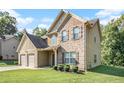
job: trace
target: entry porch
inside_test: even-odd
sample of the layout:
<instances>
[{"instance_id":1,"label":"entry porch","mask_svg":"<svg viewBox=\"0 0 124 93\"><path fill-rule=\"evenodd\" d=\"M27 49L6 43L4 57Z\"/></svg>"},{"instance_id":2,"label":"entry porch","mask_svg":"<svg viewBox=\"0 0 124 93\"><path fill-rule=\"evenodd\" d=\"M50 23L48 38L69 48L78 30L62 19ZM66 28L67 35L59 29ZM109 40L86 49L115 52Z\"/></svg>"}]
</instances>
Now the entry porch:
<instances>
[{"instance_id":1,"label":"entry porch","mask_svg":"<svg viewBox=\"0 0 124 93\"><path fill-rule=\"evenodd\" d=\"M49 66L53 66L58 64L57 61L58 54L58 50L59 46L53 46L46 48L42 49L38 49L38 59L37 57L38 61L37 67Z\"/></svg>"}]
</instances>

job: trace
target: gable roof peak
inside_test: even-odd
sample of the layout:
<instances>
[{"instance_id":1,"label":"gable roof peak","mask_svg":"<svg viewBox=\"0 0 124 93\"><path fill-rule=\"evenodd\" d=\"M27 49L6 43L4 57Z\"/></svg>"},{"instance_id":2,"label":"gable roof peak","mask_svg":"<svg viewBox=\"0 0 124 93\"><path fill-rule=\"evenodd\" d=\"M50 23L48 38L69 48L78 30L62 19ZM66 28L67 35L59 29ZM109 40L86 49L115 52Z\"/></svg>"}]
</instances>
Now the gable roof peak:
<instances>
[{"instance_id":1,"label":"gable roof peak","mask_svg":"<svg viewBox=\"0 0 124 93\"><path fill-rule=\"evenodd\" d=\"M69 11L64 9L62 9L60 10L66 13L69 13Z\"/></svg>"},{"instance_id":2,"label":"gable roof peak","mask_svg":"<svg viewBox=\"0 0 124 93\"><path fill-rule=\"evenodd\" d=\"M44 39L34 35L27 33L26 34L28 37L32 42L36 48L45 48L49 45L47 45L47 41Z\"/></svg>"},{"instance_id":3,"label":"gable roof peak","mask_svg":"<svg viewBox=\"0 0 124 93\"><path fill-rule=\"evenodd\" d=\"M73 17L81 21L82 21L86 22L87 20L71 12L67 10L62 9L61 11L62 11L67 14L69 14Z\"/></svg>"}]
</instances>

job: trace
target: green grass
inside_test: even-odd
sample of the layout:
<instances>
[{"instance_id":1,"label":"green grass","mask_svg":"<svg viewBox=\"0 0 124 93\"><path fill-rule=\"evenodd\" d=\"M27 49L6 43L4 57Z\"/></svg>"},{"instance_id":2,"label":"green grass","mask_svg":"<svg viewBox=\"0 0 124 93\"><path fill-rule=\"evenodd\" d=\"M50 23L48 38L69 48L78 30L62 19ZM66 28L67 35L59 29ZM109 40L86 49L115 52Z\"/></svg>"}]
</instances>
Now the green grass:
<instances>
[{"instance_id":1,"label":"green grass","mask_svg":"<svg viewBox=\"0 0 124 93\"><path fill-rule=\"evenodd\" d=\"M20 82L24 83L28 82L32 83L36 82L35 83L39 82L38 83L42 82L41 83L47 82L48 83L73 83L92 82L90 83L96 82L100 83L101 82L114 82L112 83L117 82L124 83L124 68L122 67L116 67L106 66L102 65L102 66L97 67L89 71L84 75L80 74L76 74L72 73L62 72L56 71L50 68L49 69L35 70L31 70L27 69L19 70L8 71L0 72L0 82L11 82L9 83L14 82Z\"/></svg>"},{"instance_id":2,"label":"green grass","mask_svg":"<svg viewBox=\"0 0 124 93\"><path fill-rule=\"evenodd\" d=\"M9 66L17 65L17 61L10 61L4 60L0 60L0 67Z\"/></svg>"}]
</instances>

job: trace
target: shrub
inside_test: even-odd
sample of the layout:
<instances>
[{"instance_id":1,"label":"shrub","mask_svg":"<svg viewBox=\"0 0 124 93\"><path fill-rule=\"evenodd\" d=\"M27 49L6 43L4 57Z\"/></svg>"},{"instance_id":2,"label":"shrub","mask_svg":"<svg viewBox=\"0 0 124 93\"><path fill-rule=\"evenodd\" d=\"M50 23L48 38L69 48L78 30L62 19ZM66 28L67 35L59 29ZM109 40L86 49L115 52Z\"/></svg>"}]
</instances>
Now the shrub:
<instances>
[{"instance_id":1,"label":"shrub","mask_svg":"<svg viewBox=\"0 0 124 93\"><path fill-rule=\"evenodd\" d=\"M14 61L14 65L17 65L18 63L18 61Z\"/></svg>"},{"instance_id":2,"label":"shrub","mask_svg":"<svg viewBox=\"0 0 124 93\"><path fill-rule=\"evenodd\" d=\"M59 64L61 65L58 65L58 69L61 71L65 70L64 69L64 65L63 64Z\"/></svg>"},{"instance_id":3,"label":"shrub","mask_svg":"<svg viewBox=\"0 0 124 93\"><path fill-rule=\"evenodd\" d=\"M68 72L70 71L70 65L65 65L64 68L65 71Z\"/></svg>"},{"instance_id":4,"label":"shrub","mask_svg":"<svg viewBox=\"0 0 124 93\"><path fill-rule=\"evenodd\" d=\"M53 68L54 70L58 70L56 69L59 67L55 66Z\"/></svg>"},{"instance_id":5,"label":"shrub","mask_svg":"<svg viewBox=\"0 0 124 93\"><path fill-rule=\"evenodd\" d=\"M79 70L78 73L80 74L84 74L85 76L86 72L87 71L82 70Z\"/></svg>"},{"instance_id":6,"label":"shrub","mask_svg":"<svg viewBox=\"0 0 124 93\"><path fill-rule=\"evenodd\" d=\"M0 63L0 66L6 66L8 64L4 63Z\"/></svg>"},{"instance_id":7,"label":"shrub","mask_svg":"<svg viewBox=\"0 0 124 93\"><path fill-rule=\"evenodd\" d=\"M73 66L72 69L73 72L77 73L78 71L78 66Z\"/></svg>"}]
</instances>

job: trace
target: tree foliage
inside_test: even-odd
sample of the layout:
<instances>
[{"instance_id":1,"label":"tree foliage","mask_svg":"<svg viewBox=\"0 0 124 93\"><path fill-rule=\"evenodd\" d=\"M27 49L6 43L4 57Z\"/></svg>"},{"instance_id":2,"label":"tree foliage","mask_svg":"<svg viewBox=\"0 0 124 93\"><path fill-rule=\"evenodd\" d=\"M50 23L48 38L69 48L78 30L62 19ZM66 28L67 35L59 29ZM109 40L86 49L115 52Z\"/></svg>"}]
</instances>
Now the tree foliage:
<instances>
[{"instance_id":1,"label":"tree foliage","mask_svg":"<svg viewBox=\"0 0 124 93\"><path fill-rule=\"evenodd\" d=\"M8 12L0 12L0 35L4 35L7 34L12 35L16 33L17 32L16 23L17 23L16 18L15 18L11 16L10 16Z\"/></svg>"},{"instance_id":2,"label":"tree foliage","mask_svg":"<svg viewBox=\"0 0 124 93\"><path fill-rule=\"evenodd\" d=\"M22 38L22 37L25 32L27 32L26 28L25 30L24 28L21 32L17 32L16 35L17 38L20 42Z\"/></svg>"},{"instance_id":3,"label":"tree foliage","mask_svg":"<svg viewBox=\"0 0 124 93\"><path fill-rule=\"evenodd\" d=\"M40 37L46 34L47 31L46 28L43 28L37 27L33 30L33 34Z\"/></svg>"},{"instance_id":4,"label":"tree foliage","mask_svg":"<svg viewBox=\"0 0 124 93\"><path fill-rule=\"evenodd\" d=\"M102 45L102 52L101 50L102 56L102 61L104 64L111 65L109 64L115 65L119 65L124 66L124 15L121 16L121 17L116 20L112 19L114 20L110 20L112 21L110 22L103 28L102 35L102 42L101 47Z\"/></svg>"}]
</instances>

